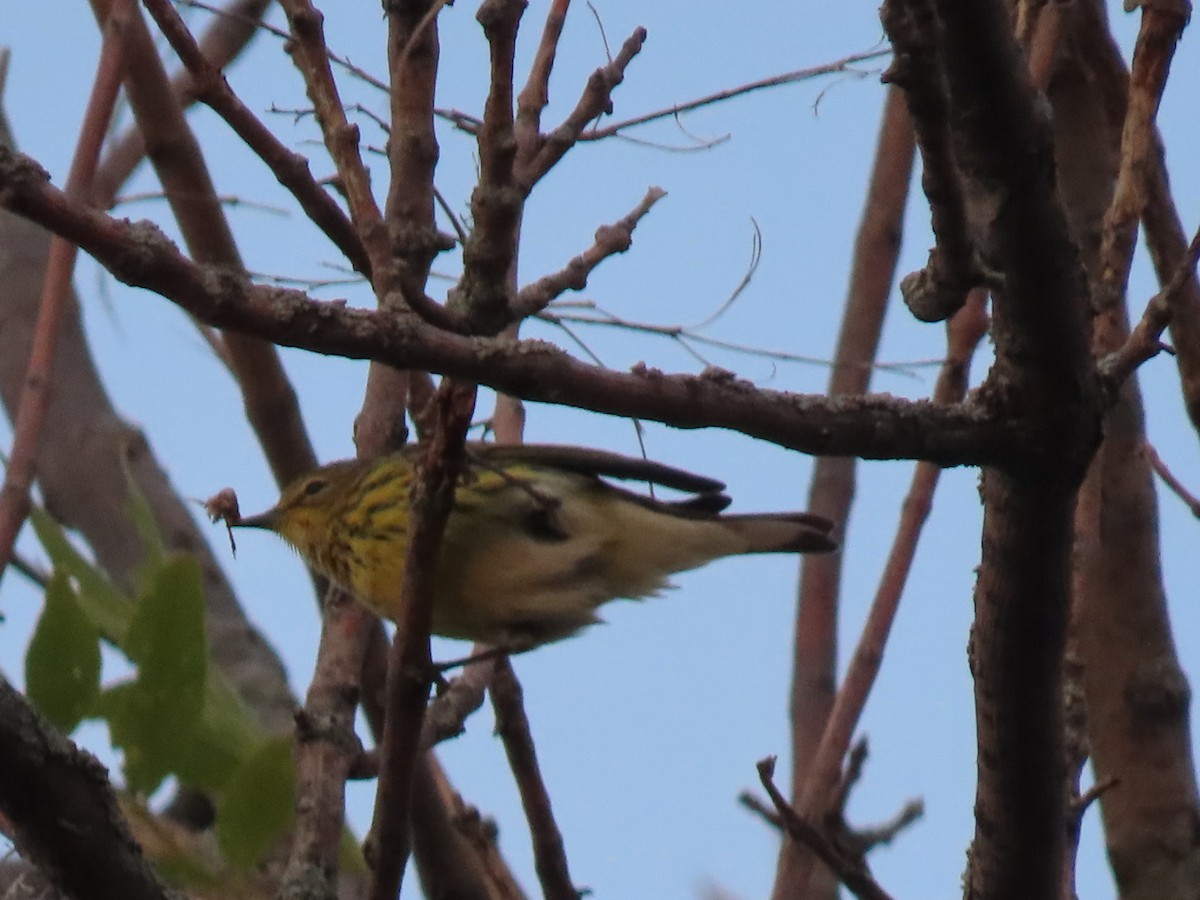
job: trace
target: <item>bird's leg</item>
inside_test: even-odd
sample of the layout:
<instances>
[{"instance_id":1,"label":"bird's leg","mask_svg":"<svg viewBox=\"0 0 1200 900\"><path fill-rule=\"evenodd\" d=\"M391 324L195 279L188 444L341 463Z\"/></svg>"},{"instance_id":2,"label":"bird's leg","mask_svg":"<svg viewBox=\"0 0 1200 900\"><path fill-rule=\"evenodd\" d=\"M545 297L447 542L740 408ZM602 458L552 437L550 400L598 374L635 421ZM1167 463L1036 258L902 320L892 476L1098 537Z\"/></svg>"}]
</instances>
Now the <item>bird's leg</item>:
<instances>
[{"instance_id":1,"label":"bird's leg","mask_svg":"<svg viewBox=\"0 0 1200 900\"><path fill-rule=\"evenodd\" d=\"M467 656L441 662L435 662L433 667L439 676L448 671L457 668L495 660L507 655L512 652L510 647L506 645L496 645ZM445 684L444 678L439 678L440 683Z\"/></svg>"}]
</instances>

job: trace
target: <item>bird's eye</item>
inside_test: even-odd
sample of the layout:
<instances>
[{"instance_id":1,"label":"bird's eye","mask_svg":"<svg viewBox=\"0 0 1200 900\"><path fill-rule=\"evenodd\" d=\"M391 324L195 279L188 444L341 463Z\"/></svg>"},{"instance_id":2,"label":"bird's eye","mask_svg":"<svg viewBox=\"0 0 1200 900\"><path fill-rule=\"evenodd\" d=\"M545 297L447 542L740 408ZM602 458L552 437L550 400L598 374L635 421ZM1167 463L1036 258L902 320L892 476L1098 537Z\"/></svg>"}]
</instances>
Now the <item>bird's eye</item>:
<instances>
[{"instance_id":1,"label":"bird's eye","mask_svg":"<svg viewBox=\"0 0 1200 900\"><path fill-rule=\"evenodd\" d=\"M303 493L307 496L314 496L324 490L328 483L322 479L315 479L310 481L304 486Z\"/></svg>"}]
</instances>

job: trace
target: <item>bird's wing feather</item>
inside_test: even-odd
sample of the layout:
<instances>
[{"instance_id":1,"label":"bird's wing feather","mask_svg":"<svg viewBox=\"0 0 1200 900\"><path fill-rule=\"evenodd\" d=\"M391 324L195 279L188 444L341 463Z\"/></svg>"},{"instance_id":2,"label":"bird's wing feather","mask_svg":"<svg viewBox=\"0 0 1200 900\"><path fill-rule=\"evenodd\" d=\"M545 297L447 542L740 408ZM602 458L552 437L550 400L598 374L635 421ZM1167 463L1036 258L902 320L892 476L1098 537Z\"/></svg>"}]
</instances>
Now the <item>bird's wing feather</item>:
<instances>
[{"instance_id":1,"label":"bird's wing feather","mask_svg":"<svg viewBox=\"0 0 1200 900\"><path fill-rule=\"evenodd\" d=\"M694 494L718 494L726 487L721 481L656 462L595 449L564 445L542 444L506 445L483 443L470 443L467 452L487 464L523 463L528 465L549 467L595 477L603 476L628 481L639 481Z\"/></svg>"}]
</instances>

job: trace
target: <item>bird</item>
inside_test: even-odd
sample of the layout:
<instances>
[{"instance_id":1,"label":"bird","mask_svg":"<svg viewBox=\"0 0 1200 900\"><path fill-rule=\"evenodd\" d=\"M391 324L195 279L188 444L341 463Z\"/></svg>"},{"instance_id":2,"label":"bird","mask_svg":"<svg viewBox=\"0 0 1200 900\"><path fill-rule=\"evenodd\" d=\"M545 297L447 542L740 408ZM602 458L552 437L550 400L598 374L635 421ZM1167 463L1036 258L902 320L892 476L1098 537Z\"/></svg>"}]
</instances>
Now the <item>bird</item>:
<instances>
[{"instance_id":1,"label":"bird","mask_svg":"<svg viewBox=\"0 0 1200 900\"><path fill-rule=\"evenodd\" d=\"M740 554L830 552L837 548L830 519L810 513L724 514L731 500L720 481L660 463L601 450L563 445L469 443L434 573L432 633L520 652L573 635L600 620L597 608L616 598L639 599L657 595L670 586L669 577L719 558ZM334 461L290 482L275 505L259 515L227 517L229 525L275 532L313 568L380 616L397 619L409 516L408 496L421 450L412 445L382 457ZM665 500L620 486L612 481L638 482L683 493L683 499Z\"/></svg>"}]
</instances>

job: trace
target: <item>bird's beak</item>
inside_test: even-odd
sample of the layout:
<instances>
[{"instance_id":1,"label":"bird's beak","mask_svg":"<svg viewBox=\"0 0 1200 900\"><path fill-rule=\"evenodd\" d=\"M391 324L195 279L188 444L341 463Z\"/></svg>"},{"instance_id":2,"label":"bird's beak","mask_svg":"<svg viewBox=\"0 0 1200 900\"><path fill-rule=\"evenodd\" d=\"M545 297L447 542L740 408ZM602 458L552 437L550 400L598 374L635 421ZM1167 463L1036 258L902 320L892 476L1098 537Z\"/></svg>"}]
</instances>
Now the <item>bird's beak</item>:
<instances>
[{"instance_id":1,"label":"bird's beak","mask_svg":"<svg viewBox=\"0 0 1200 900\"><path fill-rule=\"evenodd\" d=\"M241 527L256 528L268 530L275 530L277 519L277 509L273 508L256 515L240 518L236 523L230 523L237 527Z\"/></svg>"}]
</instances>

